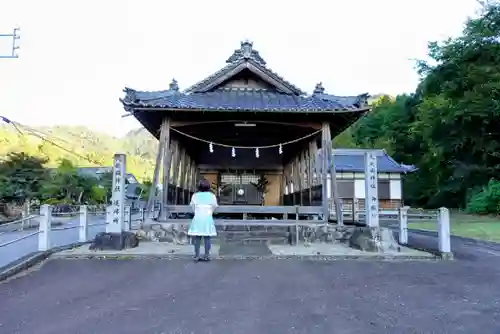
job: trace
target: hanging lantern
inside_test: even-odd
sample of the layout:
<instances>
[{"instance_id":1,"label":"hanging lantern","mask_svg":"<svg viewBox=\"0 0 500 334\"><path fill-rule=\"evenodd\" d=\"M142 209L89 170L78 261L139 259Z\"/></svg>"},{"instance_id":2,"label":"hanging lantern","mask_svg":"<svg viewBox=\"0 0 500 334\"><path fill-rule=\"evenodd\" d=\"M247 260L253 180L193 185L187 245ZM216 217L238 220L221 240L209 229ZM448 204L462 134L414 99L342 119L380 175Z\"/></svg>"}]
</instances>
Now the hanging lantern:
<instances>
[{"instance_id":1,"label":"hanging lantern","mask_svg":"<svg viewBox=\"0 0 500 334\"><path fill-rule=\"evenodd\" d=\"M235 149L233 146L231 154L233 158L236 156Z\"/></svg>"},{"instance_id":2,"label":"hanging lantern","mask_svg":"<svg viewBox=\"0 0 500 334\"><path fill-rule=\"evenodd\" d=\"M281 155L283 153L282 144L280 144L279 147L279 154Z\"/></svg>"},{"instance_id":3,"label":"hanging lantern","mask_svg":"<svg viewBox=\"0 0 500 334\"><path fill-rule=\"evenodd\" d=\"M214 152L213 147L213 143L210 142L209 145L209 152L212 153Z\"/></svg>"},{"instance_id":4,"label":"hanging lantern","mask_svg":"<svg viewBox=\"0 0 500 334\"><path fill-rule=\"evenodd\" d=\"M256 148L255 150L255 154L256 158L259 158L260 154L259 153L259 148Z\"/></svg>"}]
</instances>

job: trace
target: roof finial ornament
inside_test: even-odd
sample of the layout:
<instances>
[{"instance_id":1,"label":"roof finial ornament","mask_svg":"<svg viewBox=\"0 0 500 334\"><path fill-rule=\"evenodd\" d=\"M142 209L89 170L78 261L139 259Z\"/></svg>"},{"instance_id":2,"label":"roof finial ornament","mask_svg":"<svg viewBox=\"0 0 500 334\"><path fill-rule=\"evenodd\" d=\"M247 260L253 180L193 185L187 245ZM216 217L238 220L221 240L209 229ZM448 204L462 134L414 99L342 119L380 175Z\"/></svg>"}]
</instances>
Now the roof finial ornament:
<instances>
[{"instance_id":1,"label":"roof finial ornament","mask_svg":"<svg viewBox=\"0 0 500 334\"><path fill-rule=\"evenodd\" d=\"M174 78L173 78L171 83L169 85L169 90L175 91L179 91L179 88L177 80Z\"/></svg>"},{"instance_id":2,"label":"roof finial ornament","mask_svg":"<svg viewBox=\"0 0 500 334\"><path fill-rule=\"evenodd\" d=\"M253 43L246 39L245 41L241 42L241 50L243 57L247 59L251 57L252 55Z\"/></svg>"},{"instance_id":3,"label":"roof finial ornament","mask_svg":"<svg viewBox=\"0 0 500 334\"><path fill-rule=\"evenodd\" d=\"M322 82L318 82L320 83L317 83L313 92L313 94L324 94L325 90L325 89L322 84Z\"/></svg>"},{"instance_id":4,"label":"roof finial ornament","mask_svg":"<svg viewBox=\"0 0 500 334\"><path fill-rule=\"evenodd\" d=\"M231 56L226 60L226 63L233 64L243 61L247 61L250 60L255 62L262 66L267 65L263 58L258 54L260 53L253 48L253 43L247 39L247 40L240 42L240 49L235 50Z\"/></svg>"}]
</instances>

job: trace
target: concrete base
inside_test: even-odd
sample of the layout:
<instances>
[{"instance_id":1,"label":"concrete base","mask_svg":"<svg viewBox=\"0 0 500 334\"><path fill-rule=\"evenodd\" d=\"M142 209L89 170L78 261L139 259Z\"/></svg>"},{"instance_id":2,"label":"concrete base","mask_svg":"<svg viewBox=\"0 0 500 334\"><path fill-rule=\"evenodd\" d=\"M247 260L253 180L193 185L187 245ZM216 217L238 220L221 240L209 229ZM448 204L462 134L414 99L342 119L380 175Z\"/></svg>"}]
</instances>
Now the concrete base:
<instances>
[{"instance_id":1,"label":"concrete base","mask_svg":"<svg viewBox=\"0 0 500 334\"><path fill-rule=\"evenodd\" d=\"M454 254L451 252L441 252L440 255L441 259L448 260L453 260L454 258Z\"/></svg>"},{"instance_id":2,"label":"concrete base","mask_svg":"<svg viewBox=\"0 0 500 334\"><path fill-rule=\"evenodd\" d=\"M126 257L128 256L143 255L166 255L164 256L173 255L187 255L192 256L194 251L192 245L179 245L170 243L154 242L149 242L145 241L140 243L138 247L134 248L129 248L118 251L114 250L91 250L88 245L68 250L55 254L55 257L91 256L100 256L104 257L112 255L118 255ZM212 245L211 252L213 256L219 256L219 245ZM203 245L200 250L203 254Z\"/></svg>"},{"instance_id":3,"label":"concrete base","mask_svg":"<svg viewBox=\"0 0 500 334\"><path fill-rule=\"evenodd\" d=\"M345 245L339 244L316 243L314 244L286 245L269 245L269 255L249 255L248 250L245 250L243 245L241 255L234 252L230 255L221 254L219 245L212 245L211 254L213 258L223 259L228 258L303 258L315 260L362 259L387 259L391 260L396 259L416 260L423 259L435 259L439 258L432 254L403 247L399 251L382 253L364 252L360 250L353 249ZM101 251L93 251L89 249L88 245L60 252L53 255L54 258L113 258L122 259L145 258L171 258L179 257L190 258L193 254L193 245L178 245L167 243L147 242L143 242L136 248L119 251L113 251L109 250Z\"/></svg>"},{"instance_id":4,"label":"concrete base","mask_svg":"<svg viewBox=\"0 0 500 334\"><path fill-rule=\"evenodd\" d=\"M387 252L397 252L401 247L395 239L391 229L380 227L355 227L348 241L349 246L356 249L368 252L386 253Z\"/></svg>"},{"instance_id":5,"label":"concrete base","mask_svg":"<svg viewBox=\"0 0 500 334\"><path fill-rule=\"evenodd\" d=\"M344 258L391 259L434 259L437 257L432 254L404 247L401 247L399 251L375 252L367 252L356 249L354 249L342 244L336 244L314 243L316 244L291 246L271 245L269 247L274 255L299 256L329 256L333 257Z\"/></svg>"}]
</instances>

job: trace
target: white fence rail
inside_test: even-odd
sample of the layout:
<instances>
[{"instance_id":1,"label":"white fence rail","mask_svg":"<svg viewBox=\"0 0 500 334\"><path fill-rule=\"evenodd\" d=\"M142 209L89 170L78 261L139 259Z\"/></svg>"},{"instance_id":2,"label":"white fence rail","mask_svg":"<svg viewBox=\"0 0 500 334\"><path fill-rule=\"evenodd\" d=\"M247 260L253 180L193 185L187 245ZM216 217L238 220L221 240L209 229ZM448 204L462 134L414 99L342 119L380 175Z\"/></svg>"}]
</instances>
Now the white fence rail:
<instances>
[{"instance_id":1,"label":"white fence rail","mask_svg":"<svg viewBox=\"0 0 500 334\"><path fill-rule=\"evenodd\" d=\"M4 247L11 245L34 236L38 236L38 251L45 251L51 249L53 245L52 238L54 232L78 229L78 239L66 243L69 244L76 242L85 242L89 241L89 227L100 226L106 226L108 219L103 222L89 223L89 216L104 215L107 211L100 211L96 207L80 206L78 211L79 219L78 224L71 224L67 226L53 226L54 215L51 205L42 205L40 208L40 214L26 217L16 221L0 225L0 234L6 235L10 232L15 232L22 231L29 227L35 227L34 220L38 220L38 230L25 234L13 239L0 244L0 253ZM402 244L408 244L408 222L415 221L424 221L436 224L436 229L438 236L438 250L442 253L451 253L450 230L450 214L448 209L444 208L432 211L413 210L408 207L403 207L398 210L383 210L379 212L381 221L385 220L389 221L397 222L399 226L399 242ZM144 222L145 216L145 211L141 209L137 213L140 215L134 219L131 208L127 206L125 220L128 230L132 229L133 222L141 221ZM364 221L364 212L358 211L351 211L350 214L355 215L356 221ZM3 228L15 228L11 231L3 232ZM344 217L348 216L350 212L344 211Z\"/></svg>"},{"instance_id":2,"label":"white fence rail","mask_svg":"<svg viewBox=\"0 0 500 334\"><path fill-rule=\"evenodd\" d=\"M441 208L436 211L428 214L428 216L419 220L424 220L427 222L436 224L436 229L438 236L438 250L442 253L450 253L451 251L450 217L450 211L446 208ZM399 242L402 244L408 244L408 222L413 219L414 215L412 214L412 210L408 207L403 207L399 209L398 221L399 219Z\"/></svg>"},{"instance_id":3,"label":"white fence rail","mask_svg":"<svg viewBox=\"0 0 500 334\"><path fill-rule=\"evenodd\" d=\"M1 234L4 230L10 228L14 228L14 230L22 230L25 228L31 228L32 226L32 220L40 216L38 215L29 215L31 216L24 217L20 219L7 223L1 224L0 227L2 230Z\"/></svg>"},{"instance_id":4,"label":"white fence rail","mask_svg":"<svg viewBox=\"0 0 500 334\"><path fill-rule=\"evenodd\" d=\"M451 253L450 213L447 208L440 208L437 210L427 210L413 209L407 206L394 210L385 210L383 209L379 211L379 218L381 222L398 223L399 227L399 244L408 244L408 222L426 222L435 224L437 235L438 233L438 250L442 253ZM365 210L352 210L352 206L342 212L345 221L357 222L360 223L364 222L365 216ZM330 214L335 217L335 211L331 209Z\"/></svg>"},{"instance_id":5,"label":"white fence rail","mask_svg":"<svg viewBox=\"0 0 500 334\"><path fill-rule=\"evenodd\" d=\"M59 231L78 230L78 236L77 240L69 240L64 244L71 244L77 242L85 242L89 241L89 227L101 226L105 226L107 219L103 222L90 223L90 216L106 215L106 206L88 206L86 205L78 206L78 212L75 206L70 207L69 211L61 213L59 210L54 210L54 207L50 205L40 205L40 214L36 215L31 215L15 221L0 225L0 234L4 237L13 234L20 234L15 232L24 232L22 235L11 240L0 243L0 254L4 247L15 244L26 239L38 236L38 243L36 251L45 251L51 249L53 246L52 238L54 233ZM78 223L66 224L60 222L60 226L54 226L55 219L62 216L80 217ZM26 233L26 229L34 228L37 227L37 230L30 233ZM128 222L132 223L131 214ZM26 253L29 253L34 250L30 249Z\"/></svg>"}]
</instances>

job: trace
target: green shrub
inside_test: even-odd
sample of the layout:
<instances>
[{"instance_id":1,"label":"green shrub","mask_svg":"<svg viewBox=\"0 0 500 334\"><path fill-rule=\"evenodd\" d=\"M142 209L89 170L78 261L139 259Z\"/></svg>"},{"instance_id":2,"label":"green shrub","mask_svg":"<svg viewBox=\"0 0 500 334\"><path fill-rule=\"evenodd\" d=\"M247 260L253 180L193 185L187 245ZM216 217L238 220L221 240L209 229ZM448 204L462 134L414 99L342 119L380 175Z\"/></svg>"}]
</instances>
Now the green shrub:
<instances>
[{"instance_id":1,"label":"green shrub","mask_svg":"<svg viewBox=\"0 0 500 334\"><path fill-rule=\"evenodd\" d=\"M466 211L470 213L481 214L500 214L500 182L496 180L492 179L488 183L488 185L484 187L480 190L476 192L471 196L466 208Z\"/></svg>"},{"instance_id":2,"label":"green shrub","mask_svg":"<svg viewBox=\"0 0 500 334\"><path fill-rule=\"evenodd\" d=\"M41 203L44 204L53 205L66 204L71 205L75 204L74 201L66 199L48 198Z\"/></svg>"}]
</instances>

